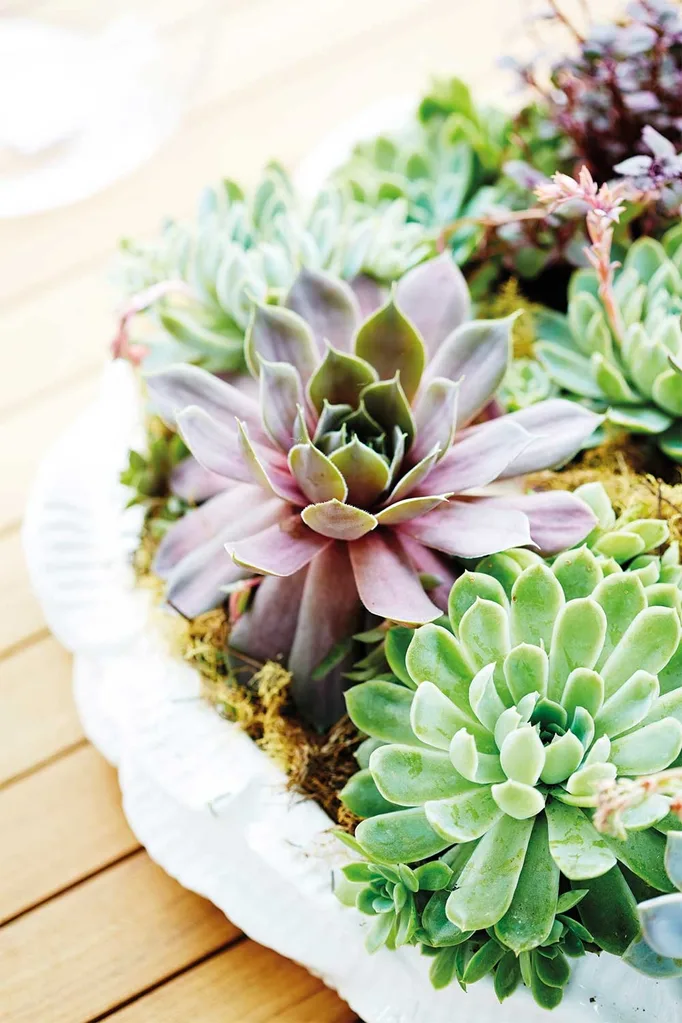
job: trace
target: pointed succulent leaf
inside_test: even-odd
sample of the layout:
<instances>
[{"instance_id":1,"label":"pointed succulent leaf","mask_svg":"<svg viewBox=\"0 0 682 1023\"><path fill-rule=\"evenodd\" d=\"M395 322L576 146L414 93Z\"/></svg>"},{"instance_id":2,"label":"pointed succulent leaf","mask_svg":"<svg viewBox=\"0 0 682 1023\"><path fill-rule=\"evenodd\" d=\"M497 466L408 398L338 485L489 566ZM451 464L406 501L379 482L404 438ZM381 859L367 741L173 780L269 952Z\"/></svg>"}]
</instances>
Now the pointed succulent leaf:
<instances>
[{"instance_id":1,"label":"pointed succulent leaf","mask_svg":"<svg viewBox=\"0 0 682 1023\"><path fill-rule=\"evenodd\" d=\"M665 870L666 837L652 828L645 831L631 831L624 841L605 834L605 839L617 858L634 874L655 890L666 893L672 893L675 889Z\"/></svg>"},{"instance_id":2,"label":"pointed succulent leaf","mask_svg":"<svg viewBox=\"0 0 682 1023\"><path fill-rule=\"evenodd\" d=\"M592 351L587 335L589 326L594 317L602 315L602 307L596 297L588 291L581 291L570 297L568 312L568 320L573 340L584 354L590 355Z\"/></svg>"},{"instance_id":3,"label":"pointed succulent leaf","mask_svg":"<svg viewBox=\"0 0 682 1023\"><path fill-rule=\"evenodd\" d=\"M360 326L355 339L355 355L374 366L381 380L391 380L397 375L409 402L414 398L420 382L426 359L424 343L416 330L395 303L395 298L391 297L388 302Z\"/></svg>"},{"instance_id":4,"label":"pointed succulent leaf","mask_svg":"<svg viewBox=\"0 0 682 1023\"><path fill-rule=\"evenodd\" d=\"M313 445L312 443L295 445L291 448L288 455L289 468L300 488L310 502L317 503L335 500L342 502L346 500L348 489L342 473L333 462Z\"/></svg>"},{"instance_id":5,"label":"pointed succulent leaf","mask_svg":"<svg viewBox=\"0 0 682 1023\"><path fill-rule=\"evenodd\" d=\"M434 829L445 838L453 842L466 842L479 839L500 819L502 812L493 799L489 787L471 784L469 788L454 796L443 800L426 802L425 809L428 821Z\"/></svg>"},{"instance_id":6,"label":"pointed succulent leaf","mask_svg":"<svg viewBox=\"0 0 682 1023\"><path fill-rule=\"evenodd\" d=\"M592 763L575 772L568 780L566 784L566 791L575 796L596 796L598 787L605 783L609 783L615 780L617 773L617 769L613 763Z\"/></svg>"},{"instance_id":7,"label":"pointed succulent leaf","mask_svg":"<svg viewBox=\"0 0 682 1023\"><path fill-rule=\"evenodd\" d=\"M371 507L378 499L389 483L389 468L385 459L354 436L350 442L332 453L329 459L339 470L347 485L347 499L350 503L360 507Z\"/></svg>"},{"instance_id":8,"label":"pointed succulent leaf","mask_svg":"<svg viewBox=\"0 0 682 1023\"><path fill-rule=\"evenodd\" d=\"M543 648L531 644L521 643L514 647L505 658L503 667L506 683L513 699L517 704L525 697L531 694L535 694L539 697L545 697L547 690L549 667L548 657Z\"/></svg>"},{"instance_id":9,"label":"pointed succulent leaf","mask_svg":"<svg viewBox=\"0 0 682 1023\"><path fill-rule=\"evenodd\" d=\"M406 438L406 447L410 447L415 435L415 427L408 400L397 374L394 378L371 383L364 388L361 393L362 402L369 416L388 432L397 426Z\"/></svg>"},{"instance_id":10,"label":"pointed succulent leaf","mask_svg":"<svg viewBox=\"0 0 682 1023\"><path fill-rule=\"evenodd\" d=\"M682 416L682 375L674 369L668 369L656 378L652 390L653 399L658 405L675 418Z\"/></svg>"},{"instance_id":11,"label":"pointed succulent leaf","mask_svg":"<svg viewBox=\"0 0 682 1023\"><path fill-rule=\"evenodd\" d=\"M637 914L637 903L619 867L614 864L608 871L600 875L579 882L578 886L582 889L587 889L588 893L579 904L578 911L581 920L597 945L605 951L620 957L640 934L640 926Z\"/></svg>"},{"instance_id":12,"label":"pointed succulent leaf","mask_svg":"<svg viewBox=\"0 0 682 1023\"><path fill-rule=\"evenodd\" d=\"M469 691L469 702L476 716L484 727L492 733L498 719L505 709L505 705L498 694L494 681L495 662L486 665L480 669L471 683Z\"/></svg>"},{"instance_id":13,"label":"pointed succulent leaf","mask_svg":"<svg viewBox=\"0 0 682 1023\"><path fill-rule=\"evenodd\" d=\"M501 383L511 358L511 330L517 314L504 319L475 321L463 324L454 330L442 344L429 366L429 378L440 376L454 381L461 380L457 412L457 425L461 427L468 424L485 406Z\"/></svg>"},{"instance_id":14,"label":"pointed succulent leaf","mask_svg":"<svg viewBox=\"0 0 682 1023\"><path fill-rule=\"evenodd\" d=\"M356 830L356 838L369 855L383 863L410 862L414 863L438 854L449 845L450 841L437 834L428 822L424 809L417 807L373 817L360 823Z\"/></svg>"},{"instance_id":15,"label":"pointed succulent leaf","mask_svg":"<svg viewBox=\"0 0 682 1023\"><path fill-rule=\"evenodd\" d=\"M335 498L327 501L308 505L301 513L301 517L304 523L317 533L332 539L350 542L357 540L369 533L377 527L378 523L374 516L360 508L348 504Z\"/></svg>"},{"instance_id":16,"label":"pointed succulent leaf","mask_svg":"<svg viewBox=\"0 0 682 1023\"><path fill-rule=\"evenodd\" d=\"M427 801L447 798L471 787L452 766L448 754L437 751L393 744L381 746L373 752L370 758L370 770L380 792L389 801L403 805L421 805Z\"/></svg>"},{"instance_id":17,"label":"pointed succulent leaf","mask_svg":"<svg viewBox=\"0 0 682 1023\"><path fill-rule=\"evenodd\" d=\"M473 733L463 728L454 735L450 745L449 754L451 762L458 772L469 781L483 785L504 781L505 776L500 764L499 755L478 752Z\"/></svg>"},{"instance_id":18,"label":"pointed succulent leaf","mask_svg":"<svg viewBox=\"0 0 682 1023\"><path fill-rule=\"evenodd\" d=\"M598 386L609 401L620 404L630 404L637 405L643 403L642 396L632 389L624 375L615 363L607 360L599 353L594 353L591 360L592 372Z\"/></svg>"},{"instance_id":19,"label":"pointed succulent leaf","mask_svg":"<svg viewBox=\"0 0 682 1023\"><path fill-rule=\"evenodd\" d=\"M404 275L396 286L395 298L398 306L411 323L417 328L431 356L437 351L439 346L454 329L470 317L471 306L468 288L464 277L448 251L413 268Z\"/></svg>"},{"instance_id":20,"label":"pointed succulent leaf","mask_svg":"<svg viewBox=\"0 0 682 1023\"><path fill-rule=\"evenodd\" d=\"M495 935L517 955L537 947L547 939L552 929L557 908L560 872L549 852L546 818L541 814L535 820L523 865L509 909L495 926Z\"/></svg>"},{"instance_id":21,"label":"pointed succulent leaf","mask_svg":"<svg viewBox=\"0 0 682 1023\"><path fill-rule=\"evenodd\" d=\"M380 525L389 526L396 526L422 516L446 503L448 497L441 495L430 497L419 497L409 498L390 505L376 512L376 518Z\"/></svg>"},{"instance_id":22,"label":"pointed succulent leaf","mask_svg":"<svg viewBox=\"0 0 682 1023\"><path fill-rule=\"evenodd\" d=\"M294 437L294 428L298 412L303 402L303 395L300 378L294 367L285 363L273 363L261 358L260 367L260 391L263 422L271 438L283 450L287 452L292 445Z\"/></svg>"},{"instance_id":23,"label":"pointed succulent leaf","mask_svg":"<svg viewBox=\"0 0 682 1023\"><path fill-rule=\"evenodd\" d=\"M258 378L261 358L277 363L288 363L296 369L303 384L307 383L317 365L318 357L314 339L310 329L303 319L295 313L281 306L265 305L256 305L245 338L245 353L247 364L252 375Z\"/></svg>"},{"instance_id":24,"label":"pointed succulent leaf","mask_svg":"<svg viewBox=\"0 0 682 1023\"><path fill-rule=\"evenodd\" d=\"M596 515L599 527L605 530L613 528L616 522L616 516L610 499L603 485L598 482L589 482L576 488L573 493L587 504Z\"/></svg>"},{"instance_id":25,"label":"pointed succulent leaf","mask_svg":"<svg viewBox=\"0 0 682 1023\"><path fill-rule=\"evenodd\" d=\"M515 644L525 642L550 649L555 622L565 602L565 598L560 584L549 567L543 563L539 563L524 570L513 584L511 606L511 619L512 639Z\"/></svg>"},{"instance_id":26,"label":"pointed succulent leaf","mask_svg":"<svg viewBox=\"0 0 682 1023\"><path fill-rule=\"evenodd\" d=\"M589 359L582 355L551 342L540 342L535 347L537 358L555 383L568 392L582 397L594 399L605 399L605 395L595 378L593 368Z\"/></svg>"},{"instance_id":27,"label":"pointed succulent leaf","mask_svg":"<svg viewBox=\"0 0 682 1023\"><path fill-rule=\"evenodd\" d=\"M557 616L550 649L550 675L548 691L550 698L560 700L569 675L577 667L594 668L602 648L606 631L606 617L602 608L590 597L576 599L566 603Z\"/></svg>"},{"instance_id":28,"label":"pointed succulent leaf","mask_svg":"<svg viewBox=\"0 0 682 1023\"><path fill-rule=\"evenodd\" d=\"M390 506L397 502L402 501L415 491L426 479L439 458L441 453L440 448L436 446L428 452L401 477L386 500L386 504ZM430 493L440 493L440 491L430 491ZM418 492L423 494L423 488Z\"/></svg>"},{"instance_id":29,"label":"pointed succulent leaf","mask_svg":"<svg viewBox=\"0 0 682 1023\"><path fill-rule=\"evenodd\" d=\"M328 345L323 359L310 378L308 389L310 400L319 413L323 412L325 403L332 406L347 405L355 409L363 388L377 380L377 373L370 364L350 353L345 352Z\"/></svg>"},{"instance_id":30,"label":"pointed succulent leaf","mask_svg":"<svg viewBox=\"0 0 682 1023\"><path fill-rule=\"evenodd\" d=\"M416 439L410 451L410 460L416 462L423 458L437 445L442 456L450 449L455 433L459 383L442 377L437 377L429 381L417 399L414 409L414 416L416 428Z\"/></svg>"},{"instance_id":31,"label":"pointed succulent leaf","mask_svg":"<svg viewBox=\"0 0 682 1023\"><path fill-rule=\"evenodd\" d=\"M586 545L577 550L564 552L557 557L553 565L553 570L564 592L566 600L590 596L603 577L603 573L595 556Z\"/></svg>"},{"instance_id":32,"label":"pointed succulent leaf","mask_svg":"<svg viewBox=\"0 0 682 1023\"><path fill-rule=\"evenodd\" d=\"M619 565L629 561L646 550L644 540L636 534L627 530L619 530L607 534L598 540L594 545L594 550L604 557L614 559Z\"/></svg>"},{"instance_id":33,"label":"pointed succulent leaf","mask_svg":"<svg viewBox=\"0 0 682 1023\"><path fill-rule=\"evenodd\" d=\"M320 353L324 353L326 341L342 351L349 351L353 335L360 317L359 305L351 288L343 281L324 272L303 267L296 278L285 300L285 306L299 315L310 327L316 340Z\"/></svg>"},{"instance_id":34,"label":"pointed succulent leaf","mask_svg":"<svg viewBox=\"0 0 682 1023\"><path fill-rule=\"evenodd\" d=\"M369 770L365 769L354 774L339 793L339 798L345 807L358 817L367 818L386 813L395 811L396 805L388 801L381 795Z\"/></svg>"},{"instance_id":35,"label":"pointed succulent leaf","mask_svg":"<svg viewBox=\"0 0 682 1023\"><path fill-rule=\"evenodd\" d=\"M581 809L553 800L547 804L546 811L550 852L561 872L570 880L582 880L595 877L605 873L615 865L616 858L609 848L605 840L594 828Z\"/></svg>"},{"instance_id":36,"label":"pointed succulent leaf","mask_svg":"<svg viewBox=\"0 0 682 1023\"><path fill-rule=\"evenodd\" d=\"M533 820L519 821L505 815L483 836L460 876L457 889L449 896L446 909L448 919L463 930L475 930L494 926L509 910L523 865L533 826Z\"/></svg>"}]
</instances>

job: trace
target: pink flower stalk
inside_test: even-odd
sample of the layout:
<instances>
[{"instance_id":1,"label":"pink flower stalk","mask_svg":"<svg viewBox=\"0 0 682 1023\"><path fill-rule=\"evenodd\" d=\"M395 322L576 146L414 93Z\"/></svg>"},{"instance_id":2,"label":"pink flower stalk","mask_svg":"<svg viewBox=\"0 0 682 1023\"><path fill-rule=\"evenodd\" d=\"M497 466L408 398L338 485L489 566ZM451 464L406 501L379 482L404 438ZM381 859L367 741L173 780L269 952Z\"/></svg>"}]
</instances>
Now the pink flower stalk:
<instances>
[{"instance_id":1,"label":"pink flower stalk","mask_svg":"<svg viewBox=\"0 0 682 1023\"><path fill-rule=\"evenodd\" d=\"M453 559L475 559L513 547L532 546L549 553L575 545L593 528L595 518L585 504L567 492L522 495L518 487L494 497L485 491L490 483L566 462L593 431L602 418L574 403L558 399L475 425L502 380L510 358L511 319L469 322L470 302L465 280L447 253L406 273L387 303L363 320L355 295L346 283L325 274L302 270L282 306L257 305L245 344L247 364L260 384L260 401L196 367L181 365L147 378L157 410L180 430L196 461L186 464L180 483L212 497L169 530L158 552L155 569L167 582L168 601L189 618L218 605L237 581L264 575L248 609L233 626L229 644L257 659L285 658L294 676L294 694L303 713L320 726L331 723L343 713L341 664L320 682L310 678L333 648L361 628L364 613L406 624L426 623L441 616L458 569ZM420 579L429 576L437 582L426 592Z\"/></svg>"},{"instance_id":2,"label":"pink flower stalk","mask_svg":"<svg viewBox=\"0 0 682 1023\"><path fill-rule=\"evenodd\" d=\"M580 202L586 205L586 225L591 244L584 249L586 256L597 273L599 293L607 313L616 340L621 341L623 336L622 318L613 291L614 273L620 264L610 259L613 236L613 225L618 222L625 208L621 200L633 197L630 185L624 181L612 185L605 183L598 187L587 167L582 166L577 180L565 174L556 173L550 183L538 185L534 193L550 214L570 203Z\"/></svg>"}]
</instances>

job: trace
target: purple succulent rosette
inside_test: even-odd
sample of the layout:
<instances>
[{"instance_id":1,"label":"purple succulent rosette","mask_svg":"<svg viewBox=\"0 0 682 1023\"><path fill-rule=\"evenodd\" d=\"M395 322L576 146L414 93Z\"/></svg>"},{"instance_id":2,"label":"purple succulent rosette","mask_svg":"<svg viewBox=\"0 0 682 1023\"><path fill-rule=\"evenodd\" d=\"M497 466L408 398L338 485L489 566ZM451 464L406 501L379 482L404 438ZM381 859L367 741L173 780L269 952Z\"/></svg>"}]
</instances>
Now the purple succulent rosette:
<instances>
[{"instance_id":1,"label":"purple succulent rosette","mask_svg":"<svg viewBox=\"0 0 682 1023\"><path fill-rule=\"evenodd\" d=\"M593 432L601 417L570 401L553 399L513 414L474 423L491 401L508 367L512 318L472 322L467 284L448 253L408 271L387 300L364 317L349 285L324 273L302 270L281 305L257 305L246 338L246 362L260 386L260 400L196 367L181 364L147 378L152 400L165 419L177 427L195 459L178 468L175 479L185 494L209 498L170 529L158 550L155 569L166 582L169 603L191 618L222 603L226 589L254 576L264 576L249 608L234 625L229 644L257 659L284 658L293 676L298 710L320 727L342 715L342 663L320 678L316 670L335 646L358 629L365 610L383 619L410 624L430 622L441 616L458 569L452 559L478 558L513 547L530 546L549 555L581 541L596 524L585 503L565 491L523 495L518 485L485 492L489 484L565 463Z\"/></svg>"}]
</instances>

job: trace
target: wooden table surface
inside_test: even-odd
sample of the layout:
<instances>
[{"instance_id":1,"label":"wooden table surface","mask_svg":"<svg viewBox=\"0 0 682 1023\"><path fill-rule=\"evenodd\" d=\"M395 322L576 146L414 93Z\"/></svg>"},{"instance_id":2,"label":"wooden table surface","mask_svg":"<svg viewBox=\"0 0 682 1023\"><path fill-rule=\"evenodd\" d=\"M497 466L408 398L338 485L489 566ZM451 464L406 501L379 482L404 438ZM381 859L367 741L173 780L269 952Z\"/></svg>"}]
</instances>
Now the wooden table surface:
<instances>
[{"instance_id":1,"label":"wooden table surface","mask_svg":"<svg viewBox=\"0 0 682 1023\"><path fill-rule=\"evenodd\" d=\"M248 940L217 909L169 879L143 852L122 815L115 772L85 740L71 698L71 659L48 632L24 569L19 528L28 488L44 448L92 395L111 331L116 298L106 279L119 236L151 234L165 214L188 215L202 186L223 173L250 184L265 161L274 155L291 167L337 122L382 97L417 93L434 73L458 73L488 93L507 89L508 79L494 67L495 54L523 47L519 22L527 4L514 0L224 0L219 36L210 62L186 116L173 138L142 169L89 200L40 216L0 222L0 656L0 924L0 1019L5 1023L96 1023L349 1023L357 1018L336 996L299 967ZM34 12L57 21L93 0L0 0L0 15ZM168 32L182 33L201 5L191 0L168 0L164 8Z\"/></svg>"}]
</instances>

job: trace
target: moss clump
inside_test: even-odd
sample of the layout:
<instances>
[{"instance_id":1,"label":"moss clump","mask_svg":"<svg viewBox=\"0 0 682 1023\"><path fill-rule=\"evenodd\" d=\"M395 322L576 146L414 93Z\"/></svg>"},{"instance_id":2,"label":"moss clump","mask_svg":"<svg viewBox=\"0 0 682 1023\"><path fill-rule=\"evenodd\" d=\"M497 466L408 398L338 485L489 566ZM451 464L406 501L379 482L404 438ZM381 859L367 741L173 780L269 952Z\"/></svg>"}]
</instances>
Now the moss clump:
<instances>
[{"instance_id":1,"label":"moss clump","mask_svg":"<svg viewBox=\"0 0 682 1023\"><path fill-rule=\"evenodd\" d=\"M496 293L479 303L477 309L477 316L493 319L504 318L521 309L522 313L514 323L512 329L513 354L514 359L525 358L534 358L533 347L536 340L533 311L537 306L525 297L516 278L512 277L503 283Z\"/></svg>"}]
</instances>

